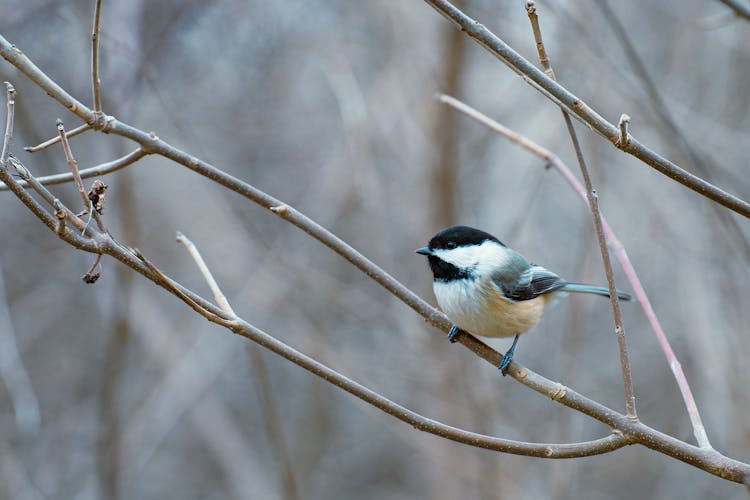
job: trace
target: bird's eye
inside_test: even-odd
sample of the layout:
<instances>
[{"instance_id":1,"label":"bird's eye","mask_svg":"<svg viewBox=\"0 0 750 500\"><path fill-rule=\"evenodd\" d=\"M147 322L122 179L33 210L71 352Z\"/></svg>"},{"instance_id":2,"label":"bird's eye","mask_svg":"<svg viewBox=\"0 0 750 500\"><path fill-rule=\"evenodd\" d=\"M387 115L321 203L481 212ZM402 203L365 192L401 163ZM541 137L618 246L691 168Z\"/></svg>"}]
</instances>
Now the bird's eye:
<instances>
[{"instance_id":1,"label":"bird's eye","mask_svg":"<svg viewBox=\"0 0 750 500\"><path fill-rule=\"evenodd\" d=\"M451 241L447 243L446 246L449 249L455 249L457 246L455 242Z\"/></svg>"}]
</instances>

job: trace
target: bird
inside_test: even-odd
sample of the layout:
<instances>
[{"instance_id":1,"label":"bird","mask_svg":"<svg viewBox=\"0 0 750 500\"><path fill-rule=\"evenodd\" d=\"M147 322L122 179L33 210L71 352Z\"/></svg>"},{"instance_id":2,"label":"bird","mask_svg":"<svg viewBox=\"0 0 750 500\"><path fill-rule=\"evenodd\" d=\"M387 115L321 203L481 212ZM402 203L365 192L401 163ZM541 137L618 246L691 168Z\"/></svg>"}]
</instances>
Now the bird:
<instances>
[{"instance_id":1,"label":"bird","mask_svg":"<svg viewBox=\"0 0 750 500\"><path fill-rule=\"evenodd\" d=\"M514 337L512 345L502 358L498 366L504 375L513 358L519 337L538 323L551 299L562 292L586 293L609 297L609 289L601 286L567 281L548 269L533 263L489 233L469 226L458 225L442 229L431 238L427 246L417 249L416 253L426 256L433 275L433 290L439 306L453 324L447 336L453 343L461 330L483 337ZM617 290L617 296L622 300L631 300L631 294Z\"/></svg>"}]
</instances>

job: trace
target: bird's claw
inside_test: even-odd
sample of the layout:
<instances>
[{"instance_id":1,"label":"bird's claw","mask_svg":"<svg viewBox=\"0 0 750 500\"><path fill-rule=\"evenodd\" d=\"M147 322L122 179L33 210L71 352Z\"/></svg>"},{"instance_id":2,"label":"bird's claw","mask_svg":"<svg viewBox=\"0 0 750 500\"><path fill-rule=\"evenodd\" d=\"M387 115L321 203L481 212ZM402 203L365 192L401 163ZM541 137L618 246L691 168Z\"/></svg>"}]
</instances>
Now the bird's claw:
<instances>
[{"instance_id":1,"label":"bird's claw","mask_svg":"<svg viewBox=\"0 0 750 500\"><path fill-rule=\"evenodd\" d=\"M500 362L498 366L503 376L507 375L508 368L513 358L513 352L506 352L502 357Z\"/></svg>"},{"instance_id":2,"label":"bird's claw","mask_svg":"<svg viewBox=\"0 0 750 500\"><path fill-rule=\"evenodd\" d=\"M448 333L448 340L452 343L456 343L457 341L456 337L457 337L460 332L459 328L454 325L452 325Z\"/></svg>"}]
</instances>

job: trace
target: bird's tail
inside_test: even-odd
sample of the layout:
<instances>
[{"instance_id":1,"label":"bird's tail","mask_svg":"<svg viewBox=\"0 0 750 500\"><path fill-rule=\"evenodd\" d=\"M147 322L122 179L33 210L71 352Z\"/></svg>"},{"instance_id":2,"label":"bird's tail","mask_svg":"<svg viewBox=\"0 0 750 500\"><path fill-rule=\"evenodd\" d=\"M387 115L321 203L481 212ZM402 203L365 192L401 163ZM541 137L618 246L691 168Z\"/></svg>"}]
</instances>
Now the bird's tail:
<instances>
[{"instance_id":1,"label":"bird's tail","mask_svg":"<svg viewBox=\"0 0 750 500\"><path fill-rule=\"evenodd\" d=\"M608 297L610 296L609 289L605 287L579 283L567 283L560 289L564 291L582 293L590 293ZM631 300L632 296L628 293L617 290L617 295L619 299L627 301Z\"/></svg>"}]
</instances>

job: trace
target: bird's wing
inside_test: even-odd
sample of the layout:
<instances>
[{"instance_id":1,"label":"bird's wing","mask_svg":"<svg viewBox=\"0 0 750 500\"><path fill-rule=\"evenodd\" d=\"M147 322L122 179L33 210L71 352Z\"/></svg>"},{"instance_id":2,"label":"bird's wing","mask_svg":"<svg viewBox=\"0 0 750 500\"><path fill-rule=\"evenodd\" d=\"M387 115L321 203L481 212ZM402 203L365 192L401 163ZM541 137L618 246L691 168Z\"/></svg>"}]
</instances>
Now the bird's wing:
<instances>
[{"instance_id":1,"label":"bird's wing","mask_svg":"<svg viewBox=\"0 0 750 500\"><path fill-rule=\"evenodd\" d=\"M559 289L565 285L567 282L554 273L541 266L532 265L517 275L516 279L508 279L508 276L498 276L493 278L494 283L500 288L506 298L513 301L519 301L530 300L546 293Z\"/></svg>"}]
</instances>

